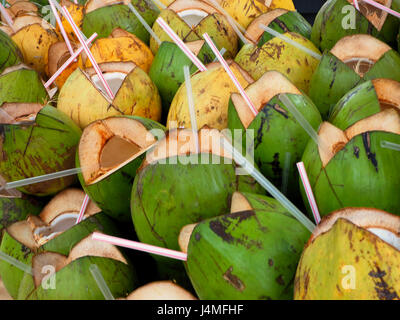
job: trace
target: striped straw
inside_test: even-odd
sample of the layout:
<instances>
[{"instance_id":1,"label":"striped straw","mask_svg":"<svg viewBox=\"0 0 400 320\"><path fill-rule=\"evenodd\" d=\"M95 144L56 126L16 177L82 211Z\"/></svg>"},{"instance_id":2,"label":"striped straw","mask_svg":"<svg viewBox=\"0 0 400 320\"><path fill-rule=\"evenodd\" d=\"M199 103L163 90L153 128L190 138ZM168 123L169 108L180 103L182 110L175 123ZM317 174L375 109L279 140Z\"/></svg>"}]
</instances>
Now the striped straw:
<instances>
[{"instance_id":1,"label":"striped straw","mask_svg":"<svg viewBox=\"0 0 400 320\"><path fill-rule=\"evenodd\" d=\"M353 0L354 7L359 11L360 11L359 4L358 5L358 0Z\"/></svg>"},{"instance_id":2,"label":"striped straw","mask_svg":"<svg viewBox=\"0 0 400 320\"><path fill-rule=\"evenodd\" d=\"M79 56L84 49L82 46L78 49L77 49L75 53L61 66L45 84L44 87L47 89L57 78L76 58L78 56ZM87 40L86 44L88 45L89 44L97 37L97 33L95 33Z\"/></svg>"},{"instance_id":3,"label":"striped straw","mask_svg":"<svg viewBox=\"0 0 400 320\"><path fill-rule=\"evenodd\" d=\"M320 223L321 219L317 204L310 184L307 173L306 172L305 167L303 162L299 162L298 164L297 162L297 167L300 174L301 179L308 199L311 209L313 213L314 219L317 225Z\"/></svg>"},{"instance_id":4,"label":"striped straw","mask_svg":"<svg viewBox=\"0 0 400 320\"><path fill-rule=\"evenodd\" d=\"M156 21L161 27L178 46L201 72L206 71L207 69L201 61L192 52L184 43L179 37L170 27L160 16Z\"/></svg>"},{"instance_id":5,"label":"striped straw","mask_svg":"<svg viewBox=\"0 0 400 320\"><path fill-rule=\"evenodd\" d=\"M198 137L197 120L195 111L195 107L192 88L190 75L189 66L185 65L184 68L184 73L186 89L187 93L189 110L191 122L191 125L195 141L196 151L197 154L199 154L200 150Z\"/></svg>"},{"instance_id":6,"label":"striped straw","mask_svg":"<svg viewBox=\"0 0 400 320\"><path fill-rule=\"evenodd\" d=\"M185 261L187 260L187 254L179 251L172 250L151 245L145 244L138 242L124 239L106 235L100 233L94 232L91 238L94 240L106 242L114 245L136 250L158 255L174 259Z\"/></svg>"},{"instance_id":7,"label":"striped straw","mask_svg":"<svg viewBox=\"0 0 400 320\"><path fill-rule=\"evenodd\" d=\"M87 208L88 204L90 200L89 196L86 193L82 204L82 205L80 209L79 215L77 219L75 224L79 224L82 220L85 212Z\"/></svg>"},{"instance_id":8,"label":"striped straw","mask_svg":"<svg viewBox=\"0 0 400 320\"><path fill-rule=\"evenodd\" d=\"M249 107L253 113L255 115L259 114L257 110L243 88L224 59L211 39L207 33L203 33L203 37L214 53L214 54L218 59L221 64L237 88Z\"/></svg>"},{"instance_id":9,"label":"striped straw","mask_svg":"<svg viewBox=\"0 0 400 320\"><path fill-rule=\"evenodd\" d=\"M78 4L78 1L76 0L73 1L75 2L73 3Z\"/></svg>"},{"instance_id":10,"label":"striped straw","mask_svg":"<svg viewBox=\"0 0 400 320\"><path fill-rule=\"evenodd\" d=\"M149 33L156 41L159 44L157 45L161 45L161 41L159 38L147 23L144 19L139 13L133 6L131 3L128 3L128 6L130 10L131 10L141 23L144 27Z\"/></svg>"},{"instance_id":11,"label":"striped straw","mask_svg":"<svg viewBox=\"0 0 400 320\"><path fill-rule=\"evenodd\" d=\"M7 23L14 33L16 31L13 26L13 21L9 14L8 13L5 7L0 3L0 10L1 14L5 19Z\"/></svg>"},{"instance_id":12,"label":"striped straw","mask_svg":"<svg viewBox=\"0 0 400 320\"><path fill-rule=\"evenodd\" d=\"M94 58L90 50L86 44L85 41L82 36L79 29L72 18L72 17L66 7L65 6L62 8L64 12L64 15L70 24L74 31L74 32L84 49L86 54L88 57L98 76L106 91L110 98L110 99L114 99L114 95L111 89L103 76L102 72Z\"/></svg>"},{"instance_id":13,"label":"striped straw","mask_svg":"<svg viewBox=\"0 0 400 320\"><path fill-rule=\"evenodd\" d=\"M361 0L371 5L388 13L398 18L400 18L400 13L397 12L381 4L371 0Z\"/></svg>"},{"instance_id":14,"label":"striped straw","mask_svg":"<svg viewBox=\"0 0 400 320\"><path fill-rule=\"evenodd\" d=\"M55 17L57 24L58 24L62 35L69 51L70 51L70 55L73 55L74 53L74 52L68 37L63 26L59 16L55 7L53 3L53 0L49 0L49 3L52 11Z\"/></svg>"}]
</instances>

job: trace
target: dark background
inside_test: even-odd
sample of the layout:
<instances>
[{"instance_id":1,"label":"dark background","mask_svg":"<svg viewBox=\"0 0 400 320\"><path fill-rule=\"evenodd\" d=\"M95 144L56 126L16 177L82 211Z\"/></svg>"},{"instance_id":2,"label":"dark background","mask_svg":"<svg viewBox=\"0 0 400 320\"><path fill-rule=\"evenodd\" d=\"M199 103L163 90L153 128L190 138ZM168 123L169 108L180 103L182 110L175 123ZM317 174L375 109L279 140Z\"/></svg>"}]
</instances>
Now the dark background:
<instances>
[{"instance_id":1,"label":"dark background","mask_svg":"<svg viewBox=\"0 0 400 320\"><path fill-rule=\"evenodd\" d=\"M325 2L327 0L293 0L295 6L298 12L299 12L311 23L313 23L316 14Z\"/></svg>"}]
</instances>

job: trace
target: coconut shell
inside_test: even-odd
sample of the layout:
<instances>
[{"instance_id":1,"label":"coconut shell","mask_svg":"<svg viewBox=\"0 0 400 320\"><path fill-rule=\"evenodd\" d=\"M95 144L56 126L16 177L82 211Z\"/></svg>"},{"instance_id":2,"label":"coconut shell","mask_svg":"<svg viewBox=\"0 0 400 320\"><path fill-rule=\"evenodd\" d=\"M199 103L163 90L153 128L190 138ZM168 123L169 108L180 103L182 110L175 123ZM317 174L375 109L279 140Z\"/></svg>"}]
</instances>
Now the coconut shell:
<instances>
[{"instance_id":1,"label":"coconut shell","mask_svg":"<svg viewBox=\"0 0 400 320\"><path fill-rule=\"evenodd\" d=\"M15 65L21 62L22 60L22 55L17 46L5 32L0 30L0 74L8 67Z\"/></svg>"}]
</instances>

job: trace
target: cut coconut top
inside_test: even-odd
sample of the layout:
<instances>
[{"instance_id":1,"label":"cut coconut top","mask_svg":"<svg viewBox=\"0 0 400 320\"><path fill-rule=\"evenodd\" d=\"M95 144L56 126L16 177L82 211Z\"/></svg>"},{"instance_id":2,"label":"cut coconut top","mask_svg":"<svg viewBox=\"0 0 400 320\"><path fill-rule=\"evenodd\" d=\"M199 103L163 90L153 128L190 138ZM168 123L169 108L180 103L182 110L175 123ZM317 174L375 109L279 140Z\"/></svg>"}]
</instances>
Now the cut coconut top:
<instances>
[{"instance_id":1,"label":"cut coconut top","mask_svg":"<svg viewBox=\"0 0 400 320\"><path fill-rule=\"evenodd\" d=\"M3 76L10 73L20 70L24 69L27 70L34 70L21 62L20 64L8 67L9 68L4 69L0 76Z\"/></svg>"},{"instance_id":2,"label":"cut coconut top","mask_svg":"<svg viewBox=\"0 0 400 320\"><path fill-rule=\"evenodd\" d=\"M58 253L52 252L46 252L37 255L32 258L32 271L34 282L36 288L40 286L45 276L48 275L48 271L54 271L46 268L53 267L55 272L57 272L64 267L67 263L67 257Z\"/></svg>"},{"instance_id":3,"label":"cut coconut top","mask_svg":"<svg viewBox=\"0 0 400 320\"><path fill-rule=\"evenodd\" d=\"M220 13L215 8L207 3L200 0L176 0L168 6L168 9L172 10L191 28L196 26L205 18L209 15L215 13Z\"/></svg>"},{"instance_id":4,"label":"cut coconut top","mask_svg":"<svg viewBox=\"0 0 400 320\"><path fill-rule=\"evenodd\" d=\"M289 11L284 9L278 8L263 14L253 20L247 28L246 32L244 35L248 40L255 44L257 44L264 33L265 31L261 28L258 26L261 24L267 26L271 23L277 18L287 13Z\"/></svg>"},{"instance_id":5,"label":"cut coconut top","mask_svg":"<svg viewBox=\"0 0 400 320\"><path fill-rule=\"evenodd\" d=\"M0 124L30 124L34 123L38 112L43 108L43 105L38 103L3 103L0 108Z\"/></svg>"},{"instance_id":6,"label":"cut coconut top","mask_svg":"<svg viewBox=\"0 0 400 320\"><path fill-rule=\"evenodd\" d=\"M156 142L155 137L148 131L144 125L137 120L126 117L112 117L103 120L99 120L92 123L84 129L79 146L79 158L83 177L87 185L93 184L107 177L128 163L134 160L151 148Z\"/></svg>"},{"instance_id":7,"label":"cut coconut top","mask_svg":"<svg viewBox=\"0 0 400 320\"><path fill-rule=\"evenodd\" d=\"M132 2L129 0L90 0L86 3L85 8L85 13L87 14L100 8L109 6L113 5L122 4L127 5Z\"/></svg>"},{"instance_id":8,"label":"cut coconut top","mask_svg":"<svg viewBox=\"0 0 400 320\"><path fill-rule=\"evenodd\" d=\"M268 71L261 78L254 83L248 86L245 91L259 112L264 106L267 103L274 97L282 93L288 93L300 95L302 94L284 75L276 71ZM242 123L245 128L249 126L256 116L249 108L242 96L238 93L233 93L231 96L232 101L235 106L237 112ZM281 112L287 112L283 108Z\"/></svg>"},{"instance_id":9,"label":"cut coconut top","mask_svg":"<svg viewBox=\"0 0 400 320\"><path fill-rule=\"evenodd\" d=\"M48 54L48 72L51 76L52 75L58 71L61 66L71 57L70 52L65 42L64 41L60 41L60 42L55 43L50 46ZM70 43L74 51L75 50L77 49L76 45L74 43Z\"/></svg>"},{"instance_id":10,"label":"cut coconut top","mask_svg":"<svg viewBox=\"0 0 400 320\"><path fill-rule=\"evenodd\" d=\"M191 50L191 52L197 56L199 53L205 42L205 40L198 40L194 41L188 42L185 43L187 47Z\"/></svg>"},{"instance_id":11,"label":"cut coconut top","mask_svg":"<svg viewBox=\"0 0 400 320\"><path fill-rule=\"evenodd\" d=\"M197 300L191 293L176 284L171 281L155 281L138 288L126 297L125 300Z\"/></svg>"},{"instance_id":12,"label":"cut coconut top","mask_svg":"<svg viewBox=\"0 0 400 320\"><path fill-rule=\"evenodd\" d=\"M324 143L324 147L320 146L318 148L323 167L325 167L338 151L344 148L347 143L356 136L371 131L380 131L400 134L400 115L394 108L389 108L357 122L344 131L327 122L321 124L318 134L320 138Z\"/></svg>"},{"instance_id":13,"label":"cut coconut top","mask_svg":"<svg viewBox=\"0 0 400 320\"><path fill-rule=\"evenodd\" d=\"M394 80L388 79L376 79L372 80L378 99L380 103L381 109L382 110L389 108L394 108L400 111L400 83Z\"/></svg>"},{"instance_id":14,"label":"cut coconut top","mask_svg":"<svg viewBox=\"0 0 400 320\"><path fill-rule=\"evenodd\" d=\"M250 204L246 198L243 194L239 192L235 192L232 197L231 206L230 212L233 213L248 211L254 210L253 209L253 208Z\"/></svg>"},{"instance_id":15,"label":"cut coconut top","mask_svg":"<svg viewBox=\"0 0 400 320\"><path fill-rule=\"evenodd\" d=\"M0 192L0 198L22 198L22 193L16 189L2 189ZM0 187L4 187L7 182L4 178L4 177L0 175Z\"/></svg>"},{"instance_id":16,"label":"cut coconut top","mask_svg":"<svg viewBox=\"0 0 400 320\"><path fill-rule=\"evenodd\" d=\"M55 31L55 28L45 20L41 18L36 15L31 15L25 14L27 15L20 16L16 18L15 18L13 26L15 33L28 26L36 24L40 25L40 26L46 30L50 30Z\"/></svg>"},{"instance_id":17,"label":"cut coconut top","mask_svg":"<svg viewBox=\"0 0 400 320\"><path fill-rule=\"evenodd\" d=\"M359 7L361 12L368 21L380 32L387 18L388 14L386 11L382 10L371 5L363 1L358 1ZM373 0L376 2L387 7L387 8L391 8L392 2L392 0ZM354 0L347 0L348 2L352 4Z\"/></svg>"},{"instance_id":18,"label":"cut coconut top","mask_svg":"<svg viewBox=\"0 0 400 320\"><path fill-rule=\"evenodd\" d=\"M169 131L164 139L160 140L153 150L148 153L141 167L141 169L152 163L162 160L178 156L185 156L191 154L197 154L195 140L193 131L189 129L175 129ZM205 154L212 154L221 157L232 159L232 155L222 148L220 140L223 136L217 129L210 129L205 127L198 131L199 152Z\"/></svg>"},{"instance_id":19,"label":"cut coconut top","mask_svg":"<svg viewBox=\"0 0 400 320\"><path fill-rule=\"evenodd\" d=\"M178 243L180 248L182 252L187 253L190 240L190 238L195 228L198 224L199 223L194 223L196 224L192 224L184 226L181 230L178 239Z\"/></svg>"},{"instance_id":20,"label":"cut coconut top","mask_svg":"<svg viewBox=\"0 0 400 320\"><path fill-rule=\"evenodd\" d=\"M369 35L363 34L356 34L358 35L347 36L338 41L335 46L331 49L331 53L351 68L362 77L368 72L377 61L379 61L384 54L393 49L385 43Z\"/></svg>"},{"instance_id":21,"label":"cut coconut top","mask_svg":"<svg viewBox=\"0 0 400 320\"><path fill-rule=\"evenodd\" d=\"M400 250L400 217L378 209L368 208L347 208L333 212L323 220L314 230L309 242L310 243L320 235L329 231L338 219L346 219L357 226L367 230L374 234L384 241L396 248L398 250Z\"/></svg>"},{"instance_id":22,"label":"cut coconut top","mask_svg":"<svg viewBox=\"0 0 400 320\"><path fill-rule=\"evenodd\" d=\"M17 17L26 13L37 13L38 11L38 7L31 2L25 1L20 1L15 3L8 8L8 12L12 14L12 18Z\"/></svg>"},{"instance_id":23,"label":"cut coconut top","mask_svg":"<svg viewBox=\"0 0 400 320\"><path fill-rule=\"evenodd\" d=\"M0 24L0 30L7 34L10 38L13 34L13 31L9 26L4 24L5 25L1 25L1 21Z\"/></svg>"}]
</instances>

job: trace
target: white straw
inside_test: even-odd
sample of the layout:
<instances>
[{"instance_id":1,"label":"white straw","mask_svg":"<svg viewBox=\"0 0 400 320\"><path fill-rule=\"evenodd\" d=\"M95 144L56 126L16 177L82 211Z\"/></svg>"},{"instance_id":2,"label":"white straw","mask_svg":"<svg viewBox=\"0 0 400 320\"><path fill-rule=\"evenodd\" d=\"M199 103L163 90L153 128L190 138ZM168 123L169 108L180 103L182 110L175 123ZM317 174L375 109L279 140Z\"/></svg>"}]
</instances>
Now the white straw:
<instances>
[{"instance_id":1,"label":"white straw","mask_svg":"<svg viewBox=\"0 0 400 320\"><path fill-rule=\"evenodd\" d=\"M128 6L130 10L131 10L141 23L144 27L149 33L156 41L159 44L157 45L161 45L161 41L144 19L134 7L131 3L128 3Z\"/></svg>"},{"instance_id":2,"label":"white straw","mask_svg":"<svg viewBox=\"0 0 400 320\"><path fill-rule=\"evenodd\" d=\"M77 219L75 224L79 224L82 220L86 210L89 202L90 200L89 196L86 193L82 204L82 205L80 209L79 215Z\"/></svg>"},{"instance_id":3,"label":"white straw","mask_svg":"<svg viewBox=\"0 0 400 320\"><path fill-rule=\"evenodd\" d=\"M31 267L12 257L0 251L0 259L16 267L24 272L32 275L32 269Z\"/></svg>"},{"instance_id":4,"label":"white straw","mask_svg":"<svg viewBox=\"0 0 400 320\"><path fill-rule=\"evenodd\" d=\"M67 47L70 52L70 56L74 54L74 52L69 39L62 24L61 20L53 3L53 0L48 0L52 11L55 17L56 21L59 26L60 30L65 42Z\"/></svg>"},{"instance_id":5,"label":"white straw","mask_svg":"<svg viewBox=\"0 0 400 320\"><path fill-rule=\"evenodd\" d=\"M203 33L203 37L214 53L214 54L218 59L221 64L235 85L243 98L254 115L258 115L258 111L254 105L237 79L227 63L224 59L211 39L207 33Z\"/></svg>"},{"instance_id":6,"label":"white straw","mask_svg":"<svg viewBox=\"0 0 400 320\"><path fill-rule=\"evenodd\" d=\"M101 273L101 272L96 264L91 264L89 268L90 271L105 299L108 300L115 300L112 294L103 277Z\"/></svg>"},{"instance_id":7,"label":"white straw","mask_svg":"<svg viewBox=\"0 0 400 320\"><path fill-rule=\"evenodd\" d=\"M265 189L284 207L301 223L311 232L313 232L315 225L295 206L267 179L239 152L228 142L226 138L221 137L221 143L224 149L231 153L236 163L244 169Z\"/></svg>"},{"instance_id":8,"label":"white straw","mask_svg":"<svg viewBox=\"0 0 400 320\"><path fill-rule=\"evenodd\" d=\"M197 120L195 111L195 107L192 89L191 82L189 67L189 66L185 65L184 68L184 72L186 89L187 93L189 110L193 135L195 140L196 152L198 154L200 153L200 149L199 144L198 135Z\"/></svg>"},{"instance_id":9,"label":"white straw","mask_svg":"<svg viewBox=\"0 0 400 320\"><path fill-rule=\"evenodd\" d=\"M286 195L287 193L288 184L290 173L291 155L291 153L290 152L286 152L285 155L284 168L282 176L282 193Z\"/></svg>"},{"instance_id":10,"label":"white straw","mask_svg":"<svg viewBox=\"0 0 400 320\"><path fill-rule=\"evenodd\" d=\"M396 151L400 151L400 145L398 144L393 143L391 142L385 141L381 141L381 147L388 149L394 150Z\"/></svg>"},{"instance_id":11,"label":"white straw","mask_svg":"<svg viewBox=\"0 0 400 320\"><path fill-rule=\"evenodd\" d=\"M262 24L259 24L260 29L261 28L270 34L275 37L277 37L286 42L294 46L308 54L315 58L315 59L320 60L322 59L322 56L297 42L289 38L282 34L281 34L274 30Z\"/></svg>"}]
</instances>

